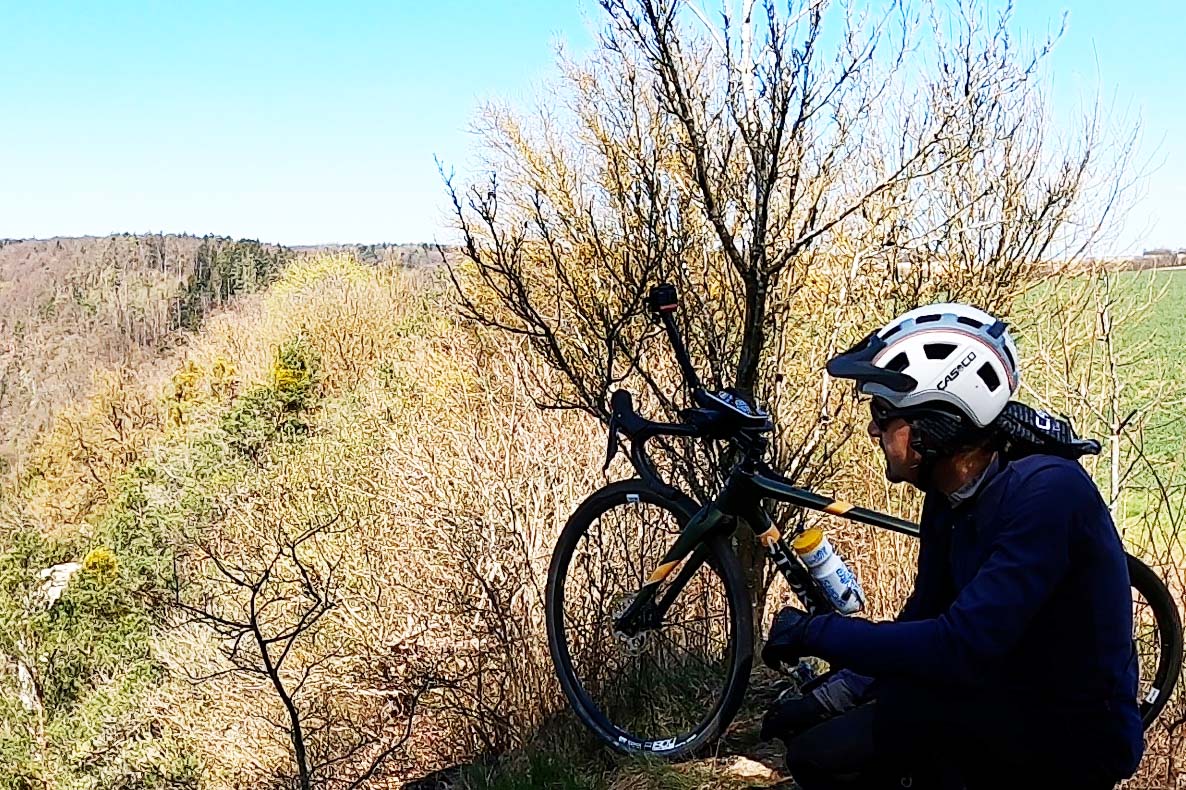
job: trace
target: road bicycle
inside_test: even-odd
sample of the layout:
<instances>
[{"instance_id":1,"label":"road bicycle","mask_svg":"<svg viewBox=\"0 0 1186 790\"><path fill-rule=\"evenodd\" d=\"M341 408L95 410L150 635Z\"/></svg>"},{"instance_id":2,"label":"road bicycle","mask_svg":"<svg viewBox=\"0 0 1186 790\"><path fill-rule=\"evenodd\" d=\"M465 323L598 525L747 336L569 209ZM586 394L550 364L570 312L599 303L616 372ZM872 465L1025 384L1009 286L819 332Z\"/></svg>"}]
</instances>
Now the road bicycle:
<instances>
[{"instance_id":1,"label":"road bicycle","mask_svg":"<svg viewBox=\"0 0 1186 790\"><path fill-rule=\"evenodd\" d=\"M799 488L764 461L773 424L767 415L729 391L711 392L701 386L673 317L678 304L673 286L652 289L647 308L663 325L695 407L682 410L676 423L655 422L636 414L630 393L620 389L612 395L607 465L618 452L620 435L629 440L629 458L638 476L606 485L588 497L570 517L554 549L547 580L546 621L550 652L565 696L580 720L597 738L619 752L676 759L697 753L724 733L739 710L750 680L754 643L751 601L733 540L741 539L740 524L747 525L803 606L813 613L834 609L788 541L805 526L802 517L783 534L762 502L769 500L871 526L916 537L919 531L914 523ZM1178 610L1164 583L1148 566L1130 555L1127 562L1134 594L1134 643L1141 665L1140 709L1146 727L1159 715L1175 687L1182 661L1182 629ZM734 462L716 496L702 504L660 478L646 445L657 436L728 442Z\"/></svg>"}]
</instances>

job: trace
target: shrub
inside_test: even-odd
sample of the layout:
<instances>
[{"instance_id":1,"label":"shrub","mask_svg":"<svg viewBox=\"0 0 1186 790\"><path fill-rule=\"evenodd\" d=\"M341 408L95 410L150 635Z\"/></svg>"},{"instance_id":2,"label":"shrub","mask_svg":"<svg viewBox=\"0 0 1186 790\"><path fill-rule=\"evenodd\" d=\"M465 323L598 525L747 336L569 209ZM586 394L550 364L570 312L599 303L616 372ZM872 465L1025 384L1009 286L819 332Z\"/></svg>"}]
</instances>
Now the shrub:
<instances>
[{"instance_id":1,"label":"shrub","mask_svg":"<svg viewBox=\"0 0 1186 790\"><path fill-rule=\"evenodd\" d=\"M253 459L258 459L260 453L274 438L297 436L308 430L302 415L312 403L317 389L319 357L302 335L279 346L275 356L268 385L254 388L238 399L221 420L221 426L233 448Z\"/></svg>"}]
</instances>

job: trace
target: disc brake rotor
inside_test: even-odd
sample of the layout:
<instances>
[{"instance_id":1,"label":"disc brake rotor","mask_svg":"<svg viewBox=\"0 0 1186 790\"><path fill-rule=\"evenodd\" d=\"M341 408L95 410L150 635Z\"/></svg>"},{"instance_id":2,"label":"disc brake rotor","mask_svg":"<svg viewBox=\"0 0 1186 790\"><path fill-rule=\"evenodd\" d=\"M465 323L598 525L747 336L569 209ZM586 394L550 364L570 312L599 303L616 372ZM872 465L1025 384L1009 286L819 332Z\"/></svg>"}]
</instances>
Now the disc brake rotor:
<instances>
[{"instance_id":1,"label":"disc brake rotor","mask_svg":"<svg viewBox=\"0 0 1186 790\"><path fill-rule=\"evenodd\" d=\"M614 628L613 632L615 638L625 654L632 657L640 655L645 645L648 633L644 631L633 635L629 635L622 631ZM634 601L635 595L625 595L613 606L610 617L611 624L616 623L618 619L624 615Z\"/></svg>"}]
</instances>

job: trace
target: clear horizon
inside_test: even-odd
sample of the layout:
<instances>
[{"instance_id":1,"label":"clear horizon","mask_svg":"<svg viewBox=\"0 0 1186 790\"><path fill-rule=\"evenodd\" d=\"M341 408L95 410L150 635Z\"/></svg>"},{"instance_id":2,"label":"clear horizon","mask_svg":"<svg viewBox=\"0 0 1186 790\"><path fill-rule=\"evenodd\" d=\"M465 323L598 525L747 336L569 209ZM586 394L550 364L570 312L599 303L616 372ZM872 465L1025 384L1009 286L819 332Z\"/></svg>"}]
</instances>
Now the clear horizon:
<instances>
[{"instance_id":1,"label":"clear horizon","mask_svg":"<svg viewBox=\"0 0 1186 790\"><path fill-rule=\"evenodd\" d=\"M158 232L221 235L291 245L451 242L446 197L433 156L465 173L474 149L467 122L485 97L523 103L554 70L554 44L563 39L576 54L590 49L601 14L593 3L483 3L446 0L434 4L351 2L330 8L307 4L209 2L195 8L131 0L94 5L75 3L30 4L5 9L6 46L0 52L3 95L9 112L0 132L0 239ZM1042 34L1068 9L1068 31L1054 53L1051 101L1055 117L1066 117L1096 94L1125 117L1143 124L1135 165L1144 174L1136 204L1107 254L1133 254L1149 248L1186 248L1186 109L1176 98L1186 74L1186 16L1169 0L1149 0L1123 18L1100 0L1027 0L1014 23L1023 33Z\"/></svg>"}]
</instances>

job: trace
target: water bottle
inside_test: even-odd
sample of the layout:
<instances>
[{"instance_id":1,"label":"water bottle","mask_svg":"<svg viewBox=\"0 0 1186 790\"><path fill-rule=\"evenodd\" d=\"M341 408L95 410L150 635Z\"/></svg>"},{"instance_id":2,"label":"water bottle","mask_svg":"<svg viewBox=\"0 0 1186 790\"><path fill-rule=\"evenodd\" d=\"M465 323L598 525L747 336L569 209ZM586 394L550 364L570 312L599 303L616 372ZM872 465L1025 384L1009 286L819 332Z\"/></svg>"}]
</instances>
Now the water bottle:
<instances>
[{"instance_id":1,"label":"water bottle","mask_svg":"<svg viewBox=\"0 0 1186 790\"><path fill-rule=\"evenodd\" d=\"M821 529L813 527L801 532L792 542L793 548L809 569L811 574L837 611L844 614L851 614L861 610L865 604L865 595L855 576L836 553Z\"/></svg>"}]
</instances>

